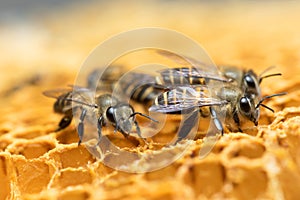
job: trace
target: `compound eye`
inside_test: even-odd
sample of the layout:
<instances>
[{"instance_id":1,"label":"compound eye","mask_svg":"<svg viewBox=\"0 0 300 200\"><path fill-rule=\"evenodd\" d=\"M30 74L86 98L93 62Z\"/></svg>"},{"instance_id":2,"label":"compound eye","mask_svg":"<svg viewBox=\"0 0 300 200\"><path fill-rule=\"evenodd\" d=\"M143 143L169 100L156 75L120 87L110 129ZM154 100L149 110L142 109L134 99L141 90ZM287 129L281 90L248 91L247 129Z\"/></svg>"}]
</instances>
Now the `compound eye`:
<instances>
[{"instance_id":1,"label":"compound eye","mask_svg":"<svg viewBox=\"0 0 300 200\"><path fill-rule=\"evenodd\" d=\"M107 119L111 122L115 122L114 113L114 108L113 107L109 107L106 112Z\"/></svg>"},{"instance_id":2,"label":"compound eye","mask_svg":"<svg viewBox=\"0 0 300 200\"><path fill-rule=\"evenodd\" d=\"M241 110L245 113L249 113L251 110L250 102L249 101L246 97L242 97L240 100L240 106Z\"/></svg>"},{"instance_id":3,"label":"compound eye","mask_svg":"<svg viewBox=\"0 0 300 200\"><path fill-rule=\"evenodd\" d=\"M244 79L248 87L255 88L256 88L255 82L252 76L248 74L246 75L245 75Z\"/></svg>"}]
</instances>

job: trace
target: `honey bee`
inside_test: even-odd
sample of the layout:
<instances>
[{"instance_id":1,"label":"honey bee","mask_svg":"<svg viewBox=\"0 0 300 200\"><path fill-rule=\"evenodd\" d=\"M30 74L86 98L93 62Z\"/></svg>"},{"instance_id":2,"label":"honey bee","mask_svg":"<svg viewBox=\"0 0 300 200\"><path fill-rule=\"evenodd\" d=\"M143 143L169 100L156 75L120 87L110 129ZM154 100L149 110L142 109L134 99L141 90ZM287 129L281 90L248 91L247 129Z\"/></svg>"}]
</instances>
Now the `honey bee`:
<instances>
[{"instance_id":1,"label":"honey bee","mask_svg":"<svg viewBox=\"0 0 300 200\"><path fill-rule=\"evenodd\" d=\"M254 123L257 127L260 114L260 106L265 107L274 113L274 110L262 103L267 99L285 94L287 93L280 93L262 97L260 89L260 84L264 78L282 75L279 73L262 76L268 69L258 76L251 70L242 70L235 67L230 67L226 66L222 67L220 71L213 73L208 71L208 66L188 58L189 62L189 67L173 68L169 68L161 71L164 80L163 84L168 83L167 87L170 89L156 97L153 104L148 111L167 113L177 113L181 111L199 107L201 117L208 117L207 112L202 111L209 109L210 115L213 120L215 126L223 136L224 130L222 123L218 118L219 113L225 113L225 123L229 130L242 132L241 125L249 121ZM174 59L178 59L177 55L170 54L169 52L158 52ZM219 82L222 84L212 84L213 88L209 88L207 83L213 81ZM179 136L178 142L186 135Z\"/></svg>"},{"instance_id":2,"label":"honey bee","mask_svg":"<svg viewBox=\"0 0 300 200\"><path fill-rule=\"evenodd\" d=\"M43 93L44 95L49 97L56 98L56 102L54 104L54 112L65 115L64 116L59 123L57 131L61 130L67 127L71 122L73 118L73 114L79 110L80 110L80 114L78 128L77 126L79 139L78 145L80 145L82 141L84 133L84 121L86 117L90 118L96 116L97 120L98 142L99 143L101 139L102 135L101 130L103 126L109 125L113 126L115 130L121 132L126 138L132 131L133 126L135 125L138 136L142 139L140 127L138 123L135 118L136 115L139 115L149 119L155 122L158 122L145 114L139 112L135 112L132 106L126 103L120 102L110 94L102 94L95 97L95 103L91 100L93 97L92 91L86 88L75 86L75 88L50 90Z\"/></svg>"},{"instance_id":3,"label":"honey bee","mask_svg":"<svg viewBox=\"0 0 300 200\"><path fill-rule=\"evenodd\" d=\"M207 88L201 86L201 90L199 87L179 86L177 88L164 92L156 98L154 104L148 110L152 112L158 112L170 114L177 114L183 111L188 112L194 108L199 106L200 115L205 118L210 116L213 120L215 126L219 132L223 135L224 129L218 115L220 113L225 113L225 123L228 129L232 131L238 131L243 132L241 125L249 121L253 122L255 126L257 126L260 113L260 105L267 108L274 112L273 110L262 103L267 99L277 96L281 96L287 93L280 93L263 97L262 99L254 98L249 94L245 94L238 88L230 86L216 91L216 99L210 96ZM183 135L179 135L179 141L186 136L187 132L182 132ZM206 114L208 109L210 114ZM196 116L192 114L192 116Z\"/></svg>"}]
</instances>

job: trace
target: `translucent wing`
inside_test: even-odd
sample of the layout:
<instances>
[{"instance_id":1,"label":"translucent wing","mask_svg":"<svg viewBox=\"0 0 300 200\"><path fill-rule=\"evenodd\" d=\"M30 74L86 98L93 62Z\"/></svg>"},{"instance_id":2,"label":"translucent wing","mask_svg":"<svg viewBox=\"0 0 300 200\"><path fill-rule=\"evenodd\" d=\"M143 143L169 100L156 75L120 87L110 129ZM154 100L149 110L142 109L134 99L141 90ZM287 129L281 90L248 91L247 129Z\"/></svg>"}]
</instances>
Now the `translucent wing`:
<instances>
[{"instance_id":1,"label":"translucent wing","mask_svg":"<svg viewBox=\"0 0 300 200\"><path fill-rule=\"evenodd\" d=\"M152 75L144 73L131 72L129 73L128 73L123 77L119 80L118 85L122 88L127 88L133 85L134 87L139 86L146 84L155 84L155 77Z\"/></svg>"},{"instance_id":2,"label":"translucent wing","mask_svg":"<svg viewBox=\"0 0 300 200\"><path fill-rule=\"evenodd\" d=\"M48 96L46 97L56 98L56 99L63 95L67 94L67 93L72 91L72 89L70 88L66 89L67 88L63 89L59 89L49 90L43 92L43 95Z\"/></svg>"},{"instance_id":3,"label":"translucent wing","mask_svg":"<svg viewBox=\"0 0 300 200\"><path fill-rule=\"evenodd\" d=\"M72 94L71 96L72 89L70 88L66 88L62 89L61 88L57 89L49 90L43 92L43 96L44 94L45 96L57 99L58 102L60 98L61 99L67 100L69 98L71 102L72 100ZM72 109L72 104L67 104L63 107L62 111L64 112L69 110Z\"/></svg>"},{"instance_id":4,"label":"translucent wing","mask_svg":"<svg viewBox=\"0 0 300 200\"><path fill-rule=\"evenodd\" d=\"M192 105L188 105L185 104L181 105L177 106L179 105L152 105L149 109L150 112L154 112L167 113L175 113L180 112L186 110L188 110L195 107Z\"/></svg>"},{"instance_id":5,"label":"translucent wing","mask_svg":"<svg viewBox=\"0 0 300 200\"><path fill-rule=\"evenodd\" d=\"M101 91L105 91L110 92L112 91L114 86L122 76L122 75L126 73L126 69L122 66L116 65L112 65L114 66L110 66L107 68L97 68L95 69L88 75L87 80L87 87L94 90Z\"/></svg>"},{"instance_id":6,"label":"translucent wing","mask_svg":"<svg viewBox=\"0 0 300 200\"><path fill-rule=\"evenodd\" d=\"M48 97L55 98L57 99L58 98L61 96L66 94L72 92L73 95L77 95L79 96L83 93L91 93L92 91L87 88L79 86L71 85L67 85L70 87L68 88L61 88L50 90L44 91L43 94L44 95Z\"/></svg>"},{"instance_id":7,"label":"translucent wing","mask_svg":"<svg viewBox=\"0 0 300 200\"><path fill-rule=\"evenodd\" d=\"M197 68L193 67L187 68L189 67L180 67L178 68L171 68L165 69L158 71L161 75L163 79L171 75L175 78L173 79L186 79L186 83L187 82L191 84L195 84L195 83L199 84L201 84L202 80L199 79L214 80L224 82L230 82L231 80L219 74L215 74L213 73L200 70ZM192 81L196 82L194 83L191 83L191 81L191 80L187 78L194 78Z\"/></svg>"},{"instance_id":8,"label":"translucent wing","mask_svg":"<svg viewBox=\"0 0 300 200\"><path fill-rule=\"evenodd\" d=\"M166 76L175 71L179 72L174 74L176 76L190 77L197 78L203 78L210 79L218 81L226 82L230 82L231 80L222 75L222 73L214 66L209 65L202 62L186 56L178 55L174 53L168 51L162 50L156 50L156 54L157 53L175 62L181 66L181 67L177 68L173 68L162 70L160 72L162 76Z\"/></svg>"},{"instance_id":9,"label":"translucent wing","mask_svg":"<svg viewBox=\"0 0 300 200\"><path fill-rule=\"evenodd\" d=\"M85 105L91 107L96 107L96 105L92 103L93 95L94 93L90 90L87 88L79 86L71 85L67 85L71 88L59 89L57 89L45 91L43 93L45 96L58 99L61 98L63 98L63 100L68 101L75 103L75 105ZM71 103L70 106L66 106L64 109L66 110L71 108L72 107Z\"/></svg>"},{"instance_id":10,"label":"translucent wing","mask_svg":"<svg viewBox=\"0 0 300 200\"><path fill-rule=\"evenodd\" d=\"M207 87L203 86L204 87L198 87L197 90L195 88L189 87L176 87L178 88L163 93L156 98L155 103L155 104L150 107L149 110L150 111L166 113L173 112L177 112L188 109L196 107L219 105L220 105L228 103L227 101L222 101L222 100L210 97Z\"/></svg>"},{"instance_id":11,"label":"translucent wing","mask_svg":"<svg viewBox=\"0 0 300 200\"><path fill-rule=\"evenodd\" d=\"M71 91L74 93L80 93L78 94L83 93L92 93L93 91L91 89L84 87L76 85L70 85L72 84L68 85L69 88L70 86Z\"/></svg>"}]
</instances>

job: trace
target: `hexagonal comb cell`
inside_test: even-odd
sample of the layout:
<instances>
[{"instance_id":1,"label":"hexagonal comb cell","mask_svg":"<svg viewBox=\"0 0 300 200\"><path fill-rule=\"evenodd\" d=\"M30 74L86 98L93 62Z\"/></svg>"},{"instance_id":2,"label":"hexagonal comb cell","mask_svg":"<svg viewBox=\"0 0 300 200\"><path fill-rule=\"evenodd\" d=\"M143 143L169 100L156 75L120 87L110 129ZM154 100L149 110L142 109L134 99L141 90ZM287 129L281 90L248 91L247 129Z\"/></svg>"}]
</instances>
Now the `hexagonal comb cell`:
<instances>
[{"instance_id":1,"label":"hexagonal comb cell","mask_svg":"<svg viewBox=\"0 0 300 200\"><path fill-rule=\"evenodd\" d=\"M77 147L77 144L72 144L72 145L61 147L63 149L57 148L55 151L49 152L48 158L53 160L55 163L59 163L59 167L62 168L69 168L69 167L73 168L77 168L79 167L88 165L90 163L95 162L95 160L91 154L82 146Z\"/></svg>"},{"instance_id":2,"label":"hexagonal comb cell","mask_svg":"<svg viewBox=\"0 0 300 200\"><path fill-rule=\"evenodd\" d=\"M46 153L50 150L54 148L55 148L55 144L48 141L40 141L33 143L34 142L21 141L23 142L14 143L13 145L9 146L7 150L12 154L17 155L23 155L26 159L30 159L37 158L44 155Z\"/></svg>"}]
</instances>

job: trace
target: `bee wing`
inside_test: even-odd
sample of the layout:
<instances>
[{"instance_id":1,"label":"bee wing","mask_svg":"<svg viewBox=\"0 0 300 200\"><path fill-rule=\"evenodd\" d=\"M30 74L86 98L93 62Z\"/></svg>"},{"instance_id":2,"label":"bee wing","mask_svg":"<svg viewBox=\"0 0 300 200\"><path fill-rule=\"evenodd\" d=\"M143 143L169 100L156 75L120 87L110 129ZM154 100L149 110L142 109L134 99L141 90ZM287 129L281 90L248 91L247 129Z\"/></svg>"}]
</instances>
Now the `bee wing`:
<instances>
[{"instance_id":1,"label":"bee wing","mask_svg":"<svg viewBox=\"0 0 300 200\"><path fill-rule=\"evenodd\" d=\"M144 73L136 72L129 72L121 79L119 84L126 84L124 85L128 86L133 83L131 82L142 84L155 84L155 77L152 75Z\"/></svg>"},{"instance_id":2,"label":"bee wing","mask_svg":"<svg viewBox=\"0 0 300 200\"><path fill-rule=\"evenodd\" d=\"M205 71L197 68L195 67L181 67L177 68L172 68L161 70L159 72L163 77L168 76L171 74L176 78L176 77L180 77L189 78L189 77L196 78L202 78L214 80L224 82L230 82L231 80L222 75L218 73L214 73Z\"/></svg>"},{"instance_id":3,"label":"bee wing","mask_svg":"<svg viewBox=\"0 0 300 200\"><path fill-rule=\"evenodd\" d=\"M68 94L68 93L72 91L72 89L68 88L57 88L59 89L48 90L43 92L43 96L44 94L45 96L53 98L58 99L63 96ZM66 105L64 106L62 111L65 112L71 109L72 109L72 104L68 105ZM70 97L70 101L72 101L72 97Z\"/></svg>"},{"instance_id":4,"label":"bee wing","mask_svg":"<svg viewBox=\"0 0 300 200\"><path fill-rule=\"evenodd\" d=\"M92 92L90 89L82 86L74 85L70 84L67 86L71 88L71 90L78 92L88 92L86 93Z\"/></svg>"},{"instance_id":5,"label":"bee wing","mask_svg":"<svg viewBox=\"0 0 300 200\"><path fill-rule=\"evenodd\" d=\"M77 103L83 105L93 105L90 103L92 103L95 96L95 91L93 91L88 88L76 85L67 85L73 89L72 92L72 97L71 101L75 103Z\"/></svg>"},{"instance_id":6,"label":"bee wing","mask_svg":"<svg viewBox=\"0 0 300 200\"><path fill-rule=\"evenodd\" d=\"M175 62L181 66L185 67L189 67L191 68L196 67L200 69L203 71L209 72L216 71L213 69L209 67L214 67L203 62L196 60L195 59L184 55L180 55L173 53L169 51L158 49L154 51L158 54L164 57L169 59L174 62Z\"/></svg>"},{"instance_id":7,"label":"bee wing","mask_svg":"<svg viewBox=\"0 0 300 200\"><path fill-rule=\"evenodd\" d=\"M90 90L87 88L79 86L71 85L67 85L71 88L59 89L57 89L45 91L43 93L45 96L58 99L58 98L62 97L65 101L69 101L75 103L75 105L84 105L92 107L95 107L95 104L93 102L94 97L94 93ZM66 106L65 105L64 110L68 110L75 106L70 104L70 106Z\"/></svg>"},{"instance_id":8,"label":"bee wing","mask_svg":"<svg viewBox=\"0 0 300 200\"><path fill-rule=\"evenodd\" d=\"M173 53L172 52L160 49L156 49L155 52L160 55L171 60L172 61L173 61L182 66L191 66L191 65L190 61L189 63L187 57L185 56L180 55Z\"/></svg>"},{"instance_id":9,"label":"bee wing","mask_svg":"<svg viewBox=\"0 0 300 200\"><path fill-rule=\"evenodd\" d=\"M43 94L48 97L57 98L64 94L69 93L67 92L72 92L72 94L88 93L92 93L92 91L87 88L81 86L73 85L68 85L69 88L61 88L50 90L44 91Z\"/></svg>"},{"instance_id":10,"label":"bee wing","mask_svg":"<svg viewBox=\"0 0 300 200\"><path fill-rule=\"evenodd\" d=\"M175 62L181 66L183 67L178 68L173 68L162 70L159 71L162 76L171 75L169 74L173 72L174 74L172 75L177 76L189 77L198 78L204 78L225 82L229 82L230 80L221 74L219 70L214 66L211 66L202 62L186 56L181 56L171 52L163 50L156 50L156 53L165 57ZM174 73L175 70L178 73Z\"/></svg>"},{"instance_id":11,"label":"bee wing","mask_svg":"<svg viewBox=\"0 0 300 200\"><path fill-rule=\"evenodd\" d=\"M155 104L150 107L149 111L166 113L177 112L184 110L190 109L196 107L198 107L220 105L228 103L227 101L223 101L219 99L210 97L208 93L207 92L207 87L203 86L203 87L196 88L200 90L195 90L195 88L189 87L176 87L178 88L163 93L156 98L155 103Z\"/></svg>"},{"instance_id":12,"label":"bee wing","mask_svg":"<svg viewBox=\"0 0 300 200\"><path fill-rule=\"evenodd\" d=\"M194 107L195 106L189 105L185 105L181 106L175 105L152 105L149 109L150 112L154 112L167 113L172 113L179 112L181 111L190 109Z\"/></svg>"},{"instance_id":13,"label":"bee wing","mask_svg":"<svg viewBox=\"0 0 300 200\"><path fill-rule=\"evenodd\" d=\"M72 89L63 89L59 88L61 89L48 90L43 92L43 96L44 95L48 97L55 98L61 97L60 96L72 91Z\"/></svg>"},{"instance_id":14,"label":"bee wing","mask_svg":"<svg viewBox=\"0 0 300 200\"><path fill-rule=\"evenodd\" d=\"M114 84L118 82L118 81L127 71L125 67L121 65L113 65L106 68L104 68L102 67L94 69L91 73L89 73L87 80L87 87L91 89L94 89L98 91L112 92L113 88L114 88Z\"/></svg>"}]
</instances>

